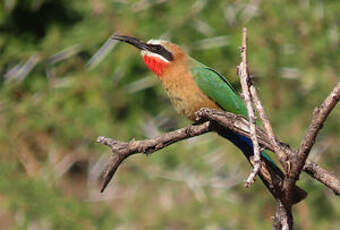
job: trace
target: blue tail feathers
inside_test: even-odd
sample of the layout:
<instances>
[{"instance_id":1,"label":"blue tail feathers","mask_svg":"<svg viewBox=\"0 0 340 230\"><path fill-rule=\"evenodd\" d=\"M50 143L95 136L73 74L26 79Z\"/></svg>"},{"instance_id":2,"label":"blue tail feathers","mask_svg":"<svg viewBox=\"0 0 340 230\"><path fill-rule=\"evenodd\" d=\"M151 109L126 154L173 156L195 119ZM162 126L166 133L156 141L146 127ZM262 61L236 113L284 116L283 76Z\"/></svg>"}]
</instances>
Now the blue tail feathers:
<instances>
[{"instance_id":1,"label":"blue tail feathers","mask_svg":"<svg viewBox=\"0 0 340 230\"><path fill-rule=\"evenodd\" d=\"M250 156L253 156L254 152L253 151L253 144L250 138L238 134L233 132L230 130L225 130L224 132L218 133L222 136L228 139L229 140L243 152L245 156L249 159ZM281 171L279 168L271 158L263 151L262 150L261 155L265 158L270 162L271 162L273 166Z\"/></svg>"},{"instance_id":2,"label":"blue tail feathers","mask_svg":"<svg viewBox=\"0 0 340 230\"><path fill-rule=\"evenodd\" d=\"M250 157L254 155L252 142L250 138L235 133L228 129L224 129L222 130L217 130L218 134L223 137L229 140L230 141L242 151L249 161L250 161ZM278 179L282 182L284 177L284 173L281 170L269 156L263 151L262 150L261 155L266 163L267 168L270 172L270 173L273 177L274 178ZM297 203L306 198L307 194L306 192L297 186L294 186L293 190L293 204ZM267 187L269 187L270 186L267 180L265 175L260 173L259 175L262 180ZM281 186L275 189L281 190ZM273 193L273 194L275 198L275 194ZM272 192L271 188L270 191Z\"/></svg>"}]
</instances>

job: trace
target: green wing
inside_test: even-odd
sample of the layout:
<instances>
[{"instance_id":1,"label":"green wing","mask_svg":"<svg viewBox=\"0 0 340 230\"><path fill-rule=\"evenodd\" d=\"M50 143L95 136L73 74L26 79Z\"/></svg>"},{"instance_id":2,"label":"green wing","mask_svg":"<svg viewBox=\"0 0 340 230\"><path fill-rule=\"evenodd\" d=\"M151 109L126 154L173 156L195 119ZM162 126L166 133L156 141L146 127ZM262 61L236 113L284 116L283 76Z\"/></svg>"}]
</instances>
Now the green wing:
<instances>
[{"instance_id":1,"label":"green wing","mask_svg":"<svg viewBox=\"0 0 340 230\"><path fill-rule=\"evenodd\" d=\"M248 117L247 109L241 98L240 98L227 79L222 75L216 71L210 68L201 66L192 68L192 74L196 82L199 87L205 94L226 111L231 112L235 114L240 114ZM274 165L276 169L280 169L276 165L274 161L262 150L262 155Z\"/></svg>"},{"instance_id":2,"label":"green wing","mask_svg":"<svg viewBox=\"0 0 340 230\"><path fill-rule=\"evenodd\" d=\"M222 108L226 111L247 116L247 110L243 102L239 96L225 77L216 71L210 68L206 67L195 67L191 69L195 81L201 90L212 100L216 103Z\"/></svg>"}]
</instances>

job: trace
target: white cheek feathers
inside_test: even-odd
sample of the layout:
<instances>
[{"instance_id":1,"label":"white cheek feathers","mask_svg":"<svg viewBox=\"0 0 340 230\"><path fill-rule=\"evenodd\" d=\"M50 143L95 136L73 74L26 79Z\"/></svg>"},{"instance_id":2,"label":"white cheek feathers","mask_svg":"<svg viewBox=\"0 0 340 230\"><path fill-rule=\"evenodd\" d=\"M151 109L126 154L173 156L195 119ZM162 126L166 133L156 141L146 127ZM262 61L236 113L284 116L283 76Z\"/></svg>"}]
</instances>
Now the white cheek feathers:
<instances>
[{"instance_id":1,"label":"white cheek feathers","mask_svg":"<svg viewBox=\"0 0 340 230\"><path fill-rule=\"evenodd\" d=\"M158 58L165 62L165 63L169 63L169 61L162 56L158 54L154 53L151 52L146 50L142 50L141 53L142 57L146 56L144 55L151 57ZM154 41L156 40L152 40L150 41ZM154 42L153 44L155 44Z\"/></svg>"}]
</instances>

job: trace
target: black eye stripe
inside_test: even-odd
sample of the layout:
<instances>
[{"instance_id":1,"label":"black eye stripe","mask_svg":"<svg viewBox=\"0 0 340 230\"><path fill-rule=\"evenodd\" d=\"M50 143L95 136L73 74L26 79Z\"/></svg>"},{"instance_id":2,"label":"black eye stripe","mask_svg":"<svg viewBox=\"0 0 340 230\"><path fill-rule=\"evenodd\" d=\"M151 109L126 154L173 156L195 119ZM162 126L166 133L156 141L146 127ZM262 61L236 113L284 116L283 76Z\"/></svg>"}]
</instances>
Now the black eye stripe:
<instances>
[{"instance_id":1,"label":"black eye stripe","mask_svg":"<svg viewBox=\"0 0 340 230\"><path fill-rule=\"evenodd\" d=\"M155 50L160 51L165 48L160 45L151 45L153 46Z\"/></svg>"},{"instance_id":2,"label":"black eye stripe","mask_svg":"<svg viewBox=\"0 0 340 230\"><path fill-rule=\"evenodd\" d=\"M150 51L154 53L156 53L160 55L169 61L173 61L174 58L173 57L172 53L165 49L162 45L158 44L147 44L147 47L148 45Z\"/></svg>"}]
</instances>

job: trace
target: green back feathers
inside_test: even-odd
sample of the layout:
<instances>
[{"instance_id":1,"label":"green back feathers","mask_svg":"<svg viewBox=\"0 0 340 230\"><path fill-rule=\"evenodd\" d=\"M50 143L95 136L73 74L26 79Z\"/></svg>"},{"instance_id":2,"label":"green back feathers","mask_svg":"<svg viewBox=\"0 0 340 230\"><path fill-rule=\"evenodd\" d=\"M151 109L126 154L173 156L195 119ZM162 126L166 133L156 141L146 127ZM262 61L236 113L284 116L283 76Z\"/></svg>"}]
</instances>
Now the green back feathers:
<instances>
[{"instance_id":1,"label":"green back feathers","mask_svg":"<svg viewBox=\"0 0 340 230\"><path fill-rule=\"evenodd\" d=\"M243 102L239 96L233 88L227 79L216 71L207 67L201 66L199 67L192 67L191 71L195 81L200 89L212 100L216 103L223 109L226 111L247 116L247 110Z\"/></svg>"}]
</instances>

